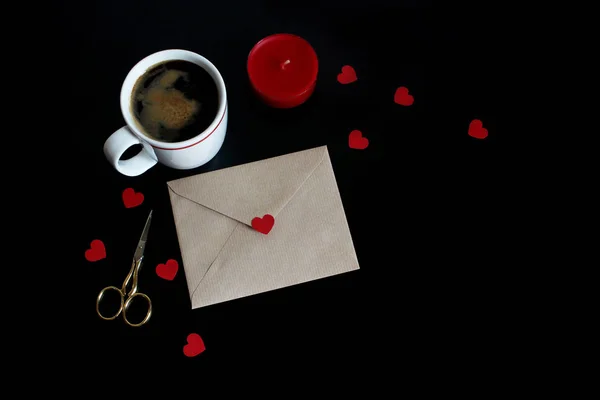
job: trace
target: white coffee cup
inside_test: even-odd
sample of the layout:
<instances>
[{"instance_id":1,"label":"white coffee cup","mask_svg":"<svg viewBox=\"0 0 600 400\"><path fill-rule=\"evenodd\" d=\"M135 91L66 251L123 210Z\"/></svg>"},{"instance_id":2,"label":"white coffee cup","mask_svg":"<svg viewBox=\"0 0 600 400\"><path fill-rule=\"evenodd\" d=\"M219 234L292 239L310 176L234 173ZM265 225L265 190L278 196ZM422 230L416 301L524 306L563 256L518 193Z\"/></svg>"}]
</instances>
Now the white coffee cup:
<instances>
[{"instance_id":1,"label":"white coffee cup","mask_svg":"<svg viewBox=\"0 0 600 400\"><path fill-rule=\"evenodd\" d=\"M136 176L145 172L158 162L175 169L189 169L201 166L211 160L220 149L225 137L228 118L226 88L221 75L214 65L205 58L197 54L186 50L173 49L158 52L148 56L136 64L127 75L121 89L120 100L122 113L127 125L113 133L106 141L104 145L104 153L107 159L116 170L127 176ZM215 82L218 93L218 110L215 118L209 127L192 138L179 142L165 142L154 139L145 134L135 119L131 109L131 98L135 83L148 70L157 64L174 60L182 60L194 63L198 65L208 72ZM144 147L138 154L127 160L119 160L123 153L130 147L139 143Z\"/></svg>"}]
</instances>

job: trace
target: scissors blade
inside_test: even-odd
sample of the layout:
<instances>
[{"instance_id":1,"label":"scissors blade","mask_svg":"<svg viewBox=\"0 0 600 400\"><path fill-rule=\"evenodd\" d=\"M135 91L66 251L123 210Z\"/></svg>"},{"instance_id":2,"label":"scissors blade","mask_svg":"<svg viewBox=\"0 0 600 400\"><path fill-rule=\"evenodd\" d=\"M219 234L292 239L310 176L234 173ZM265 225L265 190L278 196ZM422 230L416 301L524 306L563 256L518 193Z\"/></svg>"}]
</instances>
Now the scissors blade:
<instances>
[{"instance_id":1,"label":"scissors blade","mask_svg":"<svg viewBox=\"0 0 600 400\"><path fill-rule=\"evenodd\" d=\"M140 260L143 256L147 239L153 211L151 210L146 222L146 223L134 255L134 259L136 260Z\"/></svg>"}]
</instances>

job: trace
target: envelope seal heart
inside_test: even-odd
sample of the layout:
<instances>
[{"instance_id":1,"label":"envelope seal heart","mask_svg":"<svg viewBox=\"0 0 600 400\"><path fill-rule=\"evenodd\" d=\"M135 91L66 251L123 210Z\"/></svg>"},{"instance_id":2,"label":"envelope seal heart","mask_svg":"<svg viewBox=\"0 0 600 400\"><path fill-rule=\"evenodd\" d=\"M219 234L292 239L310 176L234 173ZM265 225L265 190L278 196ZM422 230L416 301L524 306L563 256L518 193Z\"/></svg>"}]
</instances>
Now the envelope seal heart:
<instances>
[{"instance_id":1,"label":"envelope seal heart","mask_svg":"<svg viewBox=\"0 0 600 400\"><path fill-rule=\"evenodd\" d=\"M178 179L167 183L185 275L192 306L194 309L357 270L359 266L327 147L322 146L311 149ZM270 228L276 219L277 223L276 232Z\"/></svg>"},{"instance_id":2,"label":"envelope seal heart","mask_svg":"<svg viewBox=\"0 0 600 400\"><path fill-rule=\"evenodd\" d=\"M273 226L275 221L272 215L267 214L262 217L264 218L255 217L252 221L251 223L253 228L259 232L264 234L268 234L271 230Z\"/></svg>"}]
</instances>

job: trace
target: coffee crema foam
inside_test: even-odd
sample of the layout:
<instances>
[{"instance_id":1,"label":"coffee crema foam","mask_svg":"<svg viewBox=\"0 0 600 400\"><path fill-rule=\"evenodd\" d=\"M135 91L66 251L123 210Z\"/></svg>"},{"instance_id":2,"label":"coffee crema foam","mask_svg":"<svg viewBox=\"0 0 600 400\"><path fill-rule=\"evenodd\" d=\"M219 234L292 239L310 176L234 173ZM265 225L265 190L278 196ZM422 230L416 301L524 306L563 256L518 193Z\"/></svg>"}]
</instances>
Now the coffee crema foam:
<instances>
[{"instance_id":1,"label":"coffee crema foam","mask_svg":"<svg viewBox=\"0 0 600 400\"><path fill-rule=\"evenodd\" d=\"M218 96L215 83L206 71L195 64L184 61L169 61L154 67L148 71L136 82L132 96L132 110L142 128L149 136L158 140L169 142L185 140L198 134L210 124L216 114Z\"/></svg>"},{"instance_id":2,"label":"coffee crema foam","mask_svg":"<svg viewBox=\"0 0 600 400\"><path fill-rule=\"evenodd\" d=\"M140 121L149 134L153 135L157 135L161 126L170 129L180 129L189 124L196 113L200 110L201 106L196 100L186 98L182 92L174 88L173 85L178 79L188 80L188 74L182 71L168 70L158 76L147 89L137 95L136 100L143 102L144 106L140 115Z\"/></svg>"}]
</instances>

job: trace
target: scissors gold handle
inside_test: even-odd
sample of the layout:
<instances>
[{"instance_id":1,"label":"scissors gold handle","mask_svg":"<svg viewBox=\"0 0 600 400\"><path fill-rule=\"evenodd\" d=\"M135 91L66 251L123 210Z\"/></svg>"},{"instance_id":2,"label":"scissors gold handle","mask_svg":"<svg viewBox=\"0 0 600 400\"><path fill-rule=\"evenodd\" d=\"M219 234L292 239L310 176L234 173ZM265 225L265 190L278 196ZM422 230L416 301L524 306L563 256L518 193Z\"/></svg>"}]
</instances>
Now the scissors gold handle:
<instances>
[{"instance_id":1,"label":"scissors gold handle","mask_svg":"<svg viewBox=\"0 0 600 400\"><path fill-rule=\"evenodd\" d=\"M136 260L134 259L130 270L125 280L121 289L114 286L108 286L101 290L98 296L96 306L96 310L99 316L105 320L112 320L118 317L122 313L124 321L130 326L137 327L144 325L150 318L152 313L152 304L150 298L145 294L137 291L139 271L141 267L142 260ZM136 297L142 297L148 302L148 310L144 319L138 323L133 323L127 319L127 311ZM102 314L99 307L105 293L112 290L119 293L120 299L120 306L116 313L112 316L108 317ZM131 279L132 281L132 286L131 290L127 295L127 287Z\"/></svg>"},{"instance_id":2,"label":"scissors gold handle","mask_svg":"<svg viewBox=\"0 0 600 400\"><path fill-rule=\"evenodd\" d=\"M114 320L122 313L124 321L130 326L137 327L144 325L150 318L152 314L152 304L150 298L145 294L138 292L138 279L143 260L143 256L152 214L151 210L148 218L134 256L131 268L120 289L115 286L108 286L101 290L97 298L96 306L96 310L99 316L105 320ZM120 297L120 307L114 315L108 317L102 314L100 310L100 304L104 295L107 291L117 291ZM133 301L137 297L144 298L148 304L148 310L144 319L138 323L133 323L128 320L127 315L127 311ZM127 294L127 287L132 281L131 290Z\"/></svg>"}]
</instances>

